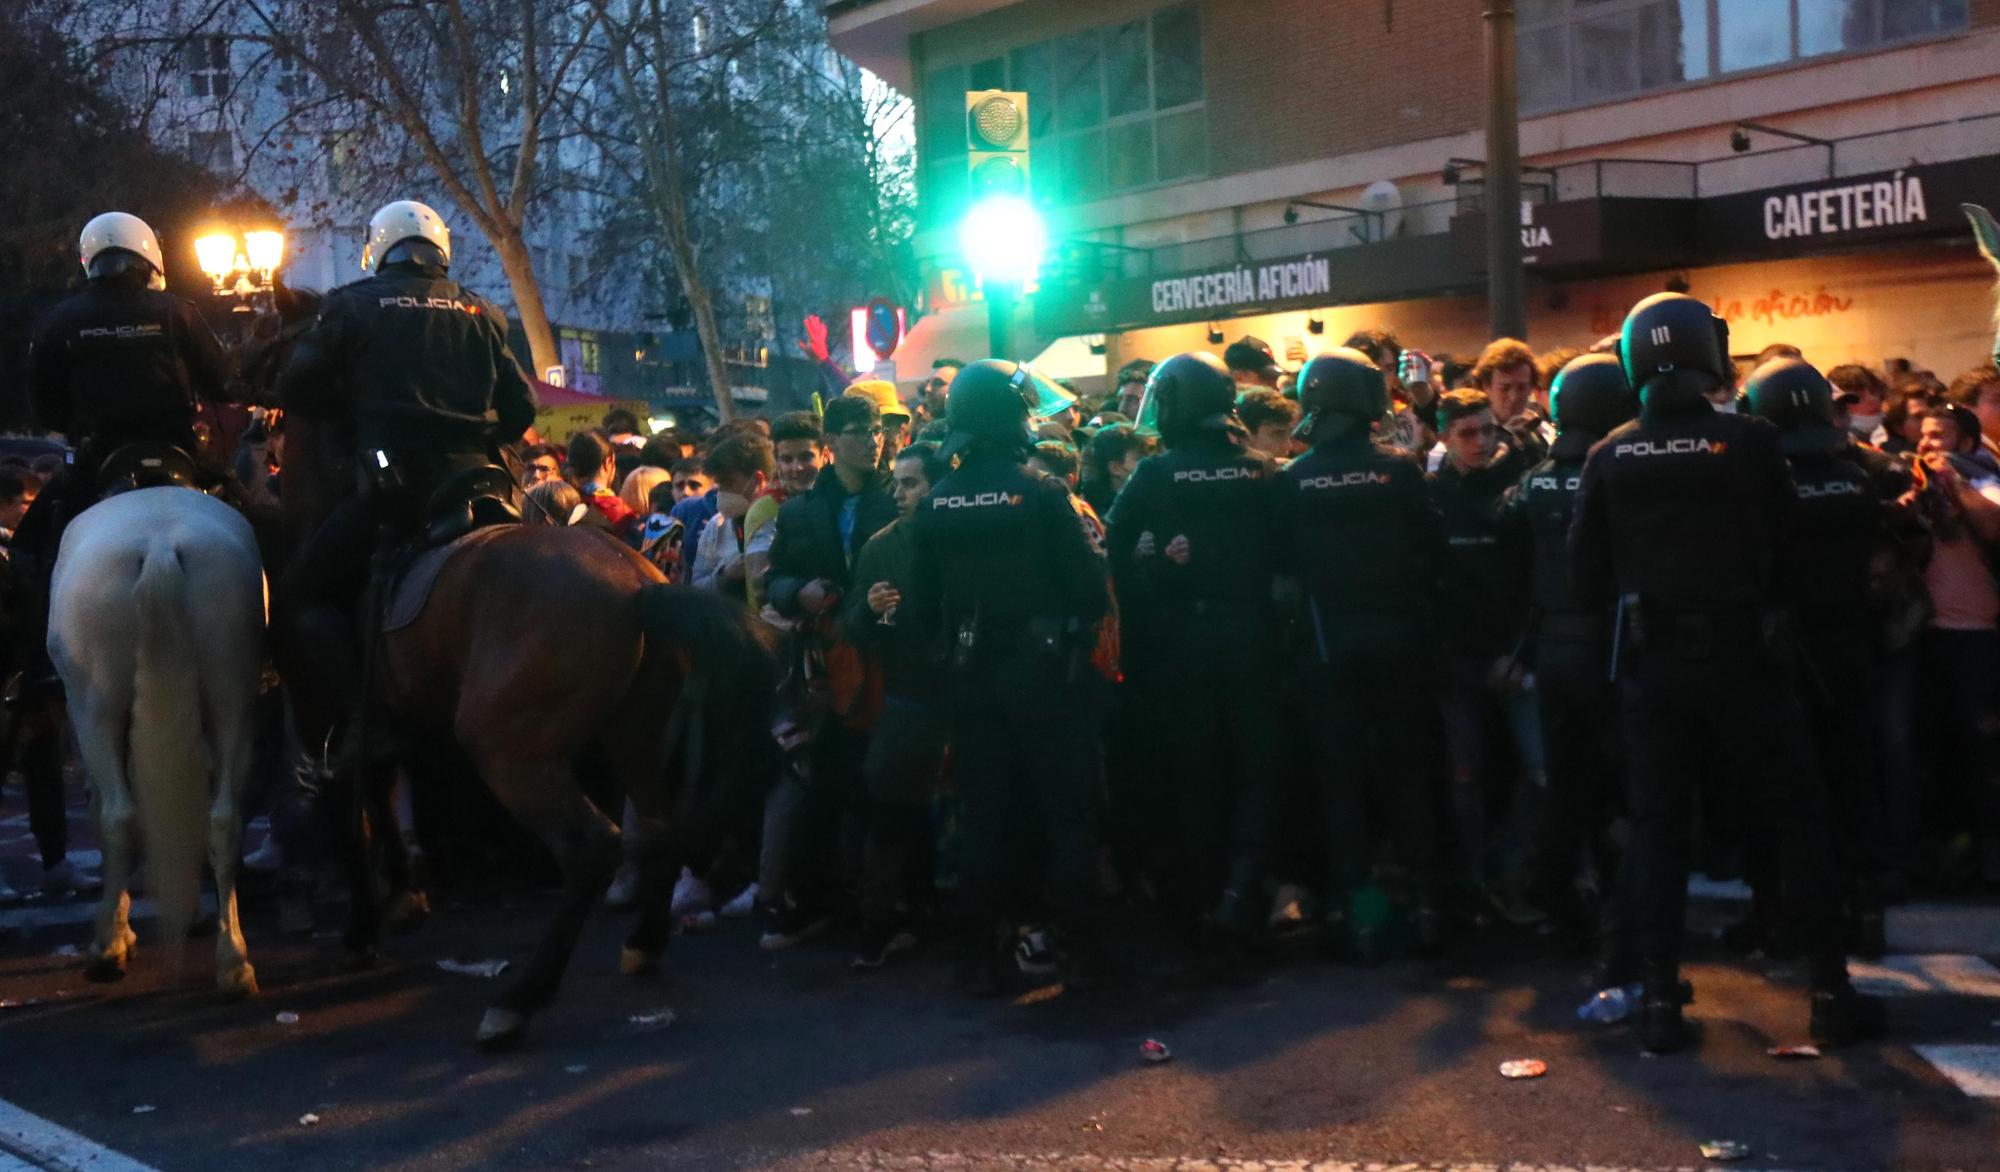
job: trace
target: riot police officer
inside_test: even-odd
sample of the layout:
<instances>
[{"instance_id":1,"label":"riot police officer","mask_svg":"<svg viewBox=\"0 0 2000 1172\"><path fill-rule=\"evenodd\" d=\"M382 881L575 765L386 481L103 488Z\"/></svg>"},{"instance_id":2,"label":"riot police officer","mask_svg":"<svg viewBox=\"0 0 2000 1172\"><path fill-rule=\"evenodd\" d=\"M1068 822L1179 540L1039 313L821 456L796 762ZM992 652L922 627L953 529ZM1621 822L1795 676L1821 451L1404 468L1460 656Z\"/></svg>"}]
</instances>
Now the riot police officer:
<instances>
[{"instance_id":1,"label":"riot police officer","mask_svg":"<svg viewBox=\"0 0 2000 1172\"><path fill-rule=\"evenodd\" d=\"M1336 347L1312 359L1297 378L1303 416L1294 436L1312 447L1284 470L1279 481L1280 565L1296 578L1302 597L1311 754L1327 832L1330 879L1326 928L1332 941L1345 937L1355 956L1370 961L1382 950L1379 928L1349 915L1348 902L1369 878L1377 843L1370 826L1386 824L1400 862L1411 874L1416 891L1415 923L1420 946L1436 947L1441 929L1435 899L1436 873L1438 647L1435 624L1444 538L1419 465L1372 442L1372 430L1386 418L1389 401L1381 370L1360 351Z\"/></svg>"},{"instance_id":2,"label":"riot police officer","mask_svg":"<svg viewBox=\"0 0 2000 1172\"><path fill-rule=\"evenodd\" d=\"M1558 906L1583 857L1596 864L1600 888L1612 877L1603 834L1619 801L1616 741L1617 710L1607 683L1611 629L1611 609L1584 601L1576 593L1567 543L1585 457L1596 442L1637 414L1637 401L1615 356L1585 354L1565 365L1552 382L1550 401L1557 433L1546 459L1524 473L1504 504L1504 523L1511 541L1524 542L1528 550L1530 613L1523 657L1535 676L1549 791L1528 863L1530 895Z\"/></svg>"},{"instance_id":3,"label":"riot police officer","mask_svg":"<svg viewBox=\"0 0 2000 1172\"><path fill-rule=\"evenodd\" d=\"M987 359L963 368L949 387L947 453L959 456L959 468L939 480L912 518L915 541L913 579L902 608L922 632L942 631L951 661L950 732L960 809L960 883L971 936L958 976L971 992L995 992L1008 959L1001 919L1020 902L1045 893L1067 946L1070 983L1086 987L1107 975L1095 893L1097 752L1090 719L1082 715L1095 625L1110 609L1104 562L1090 545L1062 482L1037 475L1024 465L1035 438L1028 428L1033 379L1028 367ZM1038 876L1023 864L1040 859Z\"/></svg>"},{"instance_id":4,"label":"riot police officer","mask_svg":"<svg viewBox=\"0 0 2000 1172\"><path fill-rule=\"evenodd\" d=\"M1619 889L1645 989L1639 1025L1646 1050L1667 1053L1688 1043L1679 972L1694 789L1711 762L1756 806L1760 820L1776 827L1784 887L1812 969L1812 1035L1834 1044L1880 1031L1882 1006L1856 993L1848 981L1838 928L1827 804L1790 678L1775 649L1774 615L1789 558L1795 497L1774 427L1762 420L1718 413L1708 397L1731 378L1726 325L1699 300L1664 292L1640 301L1624 323L1619 356L1641 402L1639 418L1610 433L1586 458L1571 541L1580 595L1591 606L1617 601L1620 695L1629 766L1633 832Z\"/></svg>"},{"instance_id":5,"label":"riot police officer","mask_svg":"<svg viewBox=\"0 0 2000 1172\"><path fill-rule=\"evenodd\" d=\"M1877 489L1878 476L1850 457L1851 437L1834 421L1831 386L1818 370L1798 358L1778 357L1753 371L1746 386L1749 412L1778 426L1797 495L1794 548L1798 560L1790 591L1804 671L1801 698L1822 767L1836 827L1836 842L1854 952L1879 957L1884 949L1882 800L1874 768L1873 703L1877 681L1876 644L1870 591L1871 561L1884 538L1888 504ZM1771 909L1775 875L1757 885L1759 904Z\"/></svg>"},{"instance_id":6,"label":"riot police officer","mask_svg":"<svg viewBox=\"0 0 2000 1172\"><path fill-rule=\"evenodd\" d=\"M155 233L141 218L122 212L106 212L87 222L79 241L85 286L53 308L39 323L31 340L26 383L31 410L41 426L63 434L74 448L71 464L40 494L16 532L12 548L34 561L33 574L45 586L66 523L95 499L101 462L116 448L134 442L164 443L199 457L193 425L200 401L227 402L226 360L215 336L191 302L165 292L163 258ZM29 639L41 635L41 625L30 624Z\"/></svg>"},{"instance_id":7,"label":"riot police officer","mask_svg":"<svg viewBox=\"0 0 2000 1172\"><path fill-rule=\"evenodd\" d=\"M1167 709L1157 714L1177 808L1182 857L1165 879L1187 908L1218 930L1240 938L1260 925L1258 882L1265 867L1275 796L1283 774L1281 750L1283 732L1274 701L1274 588L1278 535L1274 522L1275 461L1233 442L1236 387L1227 367L1211 354L1196 352L1172 357L1152 370L1146 394L1157 402L1158 427L1168 450L1141 462L1119 495L1109 519L1109 547L1114 576L1129 591L1142 592L1160 624L1162 671L1180 684L1163 697Z\"/></svg>"},{"instance_id":8,"label":"riot police officer","mask_svg":"<svg viewBox=\"0 0 2000 1172\"><path fill-rule=\"evenodd\" d=\"M335 715L352 712L361 698L360 638L352 611L365 589L378 531L408 529L438 483L457 469L487 463L494 444L516 441L532 423L536 405L529 383L507 345L505 317L496 306L449 279L450 236L438 213L420 202L396 201L379 208L369 222L361 263L373 275L329 293L313 329L303 337L279 385L283 407L301 417L327 421L352 437L354 458L368 486L339 504L294 556L275 598L274 625L306 744L319 744Z\"/></svg>"}]
</instances>

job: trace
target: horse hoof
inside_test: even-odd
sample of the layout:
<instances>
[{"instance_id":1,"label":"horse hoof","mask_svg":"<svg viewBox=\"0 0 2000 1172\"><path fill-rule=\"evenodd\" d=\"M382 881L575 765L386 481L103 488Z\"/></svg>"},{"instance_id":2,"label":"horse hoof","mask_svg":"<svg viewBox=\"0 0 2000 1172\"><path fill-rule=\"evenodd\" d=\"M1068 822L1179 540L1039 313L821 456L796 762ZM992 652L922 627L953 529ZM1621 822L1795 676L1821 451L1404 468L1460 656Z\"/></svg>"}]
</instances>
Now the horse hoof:
<instances>
[{"instance_id":1,"label":"horse hoof","mask_svg":"<svg viewBox=\"0 0 2000 1172\"><path fill-rule=\"evenodd\" d=\"M646 974L656 970L659 963L659 953L628 947L620 948L619 963L619 971L624 976L637 976Z\"/></svg>"},{"instance_id":2,"label":"horse hoof","mask_svg":"<svg viewBox=\"0 0 2000 1172\"><path fill-rule=\"evenodd\" d=\"M391 899L384 913L386 926L389 932L400 935L413 931L427 921L431 910L427 895L423 892L414 890L401 893Z\"/></svg>"},{"instance_id":3,"label":"horse hoof","mask_svg":"<svg viewBox=\"0 0 2000 1172\"><path fill-rule=\"evenodd\" d=\"M122 980L126 975L126 962L123 956L103 956L93 958L85 965L84 972L86 980L96 983L108 983Z\"/></svg>"},{"instance_id":4,"label":"horse hoof","mask_svg":"<svg viewBox=\"0 0 2000 1172\"><path fill-rule=\"evenodd\" d=\"M476 1045L487 1050L497 1050L516 1044L525 1034L529 1019L526 1014L499 1007L488 1008L482 1019L475 1037Z\"/></svg>"},{"instance_id":5,"label":"horse hoof","mask_svg":"<svg viewBox=\"0 0 2000 1172\"><path fill-rule=\"evenodd\" d=\"M234 1001L248 998L258 994L259 988L253 967L246 963L239 969L218 976L218 989L224 999Z\"/></svg>"}]
</instances>

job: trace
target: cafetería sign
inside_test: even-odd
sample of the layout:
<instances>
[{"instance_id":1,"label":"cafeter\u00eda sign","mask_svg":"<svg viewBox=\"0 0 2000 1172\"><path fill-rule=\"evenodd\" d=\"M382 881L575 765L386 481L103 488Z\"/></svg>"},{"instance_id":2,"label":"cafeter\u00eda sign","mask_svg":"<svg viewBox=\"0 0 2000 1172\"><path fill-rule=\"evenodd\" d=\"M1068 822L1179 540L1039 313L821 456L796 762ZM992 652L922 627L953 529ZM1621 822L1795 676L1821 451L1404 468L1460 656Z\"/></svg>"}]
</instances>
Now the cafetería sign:
<instances>
[{"instance_id":1,"label":"cafeter\u00eda sign","mask_svg":"<svg viewBox=\"0 0 2000 1172\"><path fill-rule=\"evenodd\" d=\"M1957 204L1992 200L2000 190L2000 157L1984 156L1940 163L1916 164L1894 170L1836 178L1708 198L1700 202L1698 241L1703 258L1797 253L1802 249L1965 232Z\"/></svg>"}]
</instances>

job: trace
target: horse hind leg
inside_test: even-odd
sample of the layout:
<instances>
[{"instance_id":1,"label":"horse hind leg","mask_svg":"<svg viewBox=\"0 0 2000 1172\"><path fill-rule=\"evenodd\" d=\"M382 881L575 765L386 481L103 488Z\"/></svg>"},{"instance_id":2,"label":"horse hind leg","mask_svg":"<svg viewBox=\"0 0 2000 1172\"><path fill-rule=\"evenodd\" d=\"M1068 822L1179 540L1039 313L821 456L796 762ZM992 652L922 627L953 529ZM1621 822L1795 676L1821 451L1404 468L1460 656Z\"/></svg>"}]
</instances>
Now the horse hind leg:
<instances>
[{"instance_id":1,"label":"horse hind leg","mask_svg":"<svg viewBox=\"0 0 2000 1172\"><path fill-rule=\"evenodd\" d=\"M249 776L252 747L251 704L246 704L233 720L214 721L215 792L209 812L208 837L209 859L215 880L217 903L216 983L223 995L233 998L254 995L258 990L254 969L249 962L238 916L237 884L242 827L240 798Z\"/></svg>"},{"instance_id":2,"label":"horse hind leg","mask_svg":"<svg viewBox=\"0 0 2000 1172\"><path fill-rule=\"evenodd\" d=\"M479 771L496 797L522 825L535 832L556 855L565 879L559 906L528 962L483 1017L475 1039L482 1047L499 1048L522 1038L532 1014L552 1003L587 917L608 886L619 860L619 829L582 795L567 762L526 762L487 755Z\"/></svg>"},{"instance_id":3,"label":"horse hind leg","mask_svg":"<svg viewBox=\"0 0 2000 1172\"><path fill-rule=\"evenodd\" d=\"M84 975L92 981L114 981L123 978L137 939L129 925L129 884L135 859L136 813L125 768L124 754L130 699L88 694L88 689L78 689L69 708L93 801L103 857L103 888L95 919L95 936Z\"/></svg>"},{"instance_id":4,"label":"horse hind leg","mask_svg":"<svg viewBox=\"0 0 2000 1172\"><path fill-rule=\"evenodd\" d=\"M662 821L640 815L635 832L626 839L626 856L637 869L637 921L620 950L619 966L622 974L636 976L653 972L670 941L674 925L671 910L673 883L679 872L683 854L669 826Z\"/></svg>"}]
</instances>

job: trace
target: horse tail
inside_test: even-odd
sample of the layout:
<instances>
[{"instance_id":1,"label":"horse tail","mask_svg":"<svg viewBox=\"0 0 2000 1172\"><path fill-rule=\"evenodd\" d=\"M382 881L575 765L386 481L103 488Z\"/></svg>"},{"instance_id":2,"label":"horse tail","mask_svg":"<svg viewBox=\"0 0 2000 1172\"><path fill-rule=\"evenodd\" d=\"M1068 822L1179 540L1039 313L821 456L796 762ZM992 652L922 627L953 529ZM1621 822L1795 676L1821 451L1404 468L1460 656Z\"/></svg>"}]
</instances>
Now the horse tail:
<instances>
[{"instance_id":1,"label":"horse tail","mask_svg":"<svg viewBox=\"0 0 2000 1172\"><path fill-rule=\"evenodd\" d=\"M167 955L175 957L197 913L207 846L207 812L210 805L208 750L204 739L190 588L182 551L170 536L155 539L146 549L134 589L138 629L128 767L129 785L137 815L149 883Z\"/></svg>"},{"instance_id":2,"label":"horse tail","mask_svg":"<svg viewBox=\"0 0 2000 1172\"><path fill-rule=\"evenodd\" d=\"M688 671L667 721L663 765L679 773L680 791L674 796L675 822L698 833L731 823L735 815L760 802L777 776L779 760L771 729L778 679L770 629L739 601L716 592L671 585L654 585L644 588L640 599L648 653L684 657Z\"/></svg>"}]
</instances>

